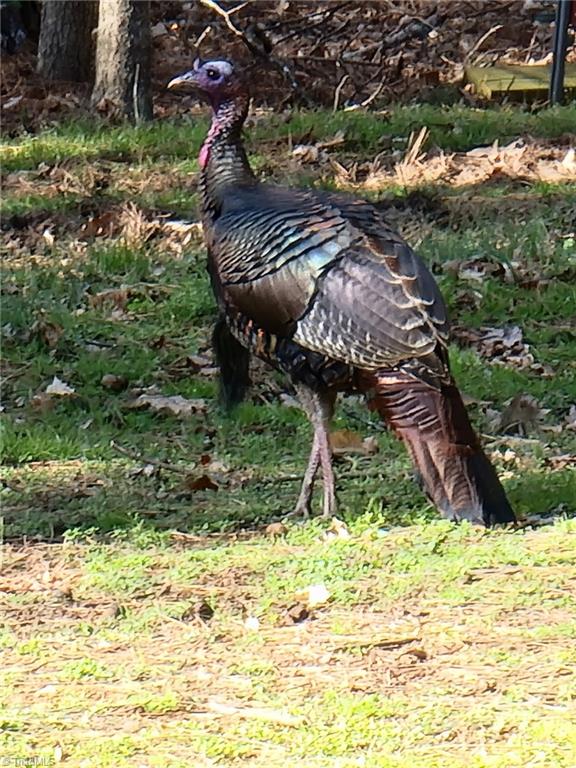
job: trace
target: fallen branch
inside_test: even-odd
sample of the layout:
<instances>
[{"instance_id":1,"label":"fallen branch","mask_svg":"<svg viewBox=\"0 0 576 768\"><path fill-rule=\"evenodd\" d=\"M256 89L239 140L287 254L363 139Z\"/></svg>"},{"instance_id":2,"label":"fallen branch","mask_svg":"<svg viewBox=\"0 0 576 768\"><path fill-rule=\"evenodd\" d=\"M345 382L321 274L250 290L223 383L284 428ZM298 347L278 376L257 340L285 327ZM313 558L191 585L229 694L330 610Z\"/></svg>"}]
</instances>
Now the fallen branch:
<instances>
[{"instance_id":1,"label":"fallen branch","mask_svg":"<svg viewBox=\"0 0 576 768\"><path fill-rule=\"evenodd\" d=\"M340 81L337 86L335 90L333 102L333 112L336 112L338 109L341 92L344 86L350 77L349 74L345 74Z\"/></svg>"},{"instance_id":2,"label":"fallen branch","mask_svg":"<svg viewBox=\"0 0 576 768\"><path fill-rule=\"evenodd\" d=\"M200 0L201 4L217 13L217 14L223 18L227 26L235 35L241 37L246 44L246 39L244 33L235 26L231 20L230 16L245 7L248 3L245 2L228 11L220 6L213 0Z\"/></svg>"},{"instance_id":3,"label":"fallen branch","mask_svg":"<svg viewBox=\"0 0 576 768\"><path fill-rule=\"evenodd\" d=\"M488 37L501 29L504 25L497 24L484 33L475 44L468 53L465 59L465 63L470 62L474 53L478 50Z\"/></svg>"}]
</instances>

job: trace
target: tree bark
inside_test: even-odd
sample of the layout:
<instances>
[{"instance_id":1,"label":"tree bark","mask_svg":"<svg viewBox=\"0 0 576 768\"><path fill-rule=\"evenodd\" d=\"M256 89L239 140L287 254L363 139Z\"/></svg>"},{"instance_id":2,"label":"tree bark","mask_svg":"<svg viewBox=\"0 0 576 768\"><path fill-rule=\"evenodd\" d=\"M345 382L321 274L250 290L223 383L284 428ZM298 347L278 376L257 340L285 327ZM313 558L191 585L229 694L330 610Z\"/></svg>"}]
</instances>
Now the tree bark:
<instances>
[{"instance_id":1,"label":"tree bark","mask_svg":"<svg viewBox=\"0 0 576 768\"><path fill-rule=\"evenodd\" d=\"M42 7L37 68L38 73L49 80L91 81L94 69L94 52L95 48L93 32L98 22L98 0L43 0Z\"/></svg>"},{"instance_id":2,"label":"tree bark","mask_svg":"<svg viewBox=\"0 0 576 768\"><path fill-rule=\"evenodd\" d=\"M153 115L150 82L151 50L150 15L150 0L106 0L101 3L97 39L96 76L92 99L93 104L111 106L114 112L136 122L151 119Z\"/></svg>"}]
</instances>

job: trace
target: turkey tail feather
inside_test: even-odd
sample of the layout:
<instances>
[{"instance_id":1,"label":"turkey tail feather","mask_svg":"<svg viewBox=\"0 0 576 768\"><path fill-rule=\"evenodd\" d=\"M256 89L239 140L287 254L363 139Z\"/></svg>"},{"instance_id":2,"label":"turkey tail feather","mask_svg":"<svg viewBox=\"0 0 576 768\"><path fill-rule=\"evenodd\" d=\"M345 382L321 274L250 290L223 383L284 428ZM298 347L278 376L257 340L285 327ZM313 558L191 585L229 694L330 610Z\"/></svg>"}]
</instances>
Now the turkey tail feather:
<instances>
[{"instance_id":1,"label":"turkey tail feather","mask_svg":"<svg viewBox=\"0 0 576 768\"><path fill-rule=\"evenodd\" d=\"M444 517L454 520L465 519L488 526L515 521L515 516L494 468L484 452L470 422L459 391L453 384L444 385L439 389L413 379L392 383L376 376L371 383L370 404L406 444L428 497L439 509Z\"/></svg>"},{"instance_id":2,"label":"turkey tail feather","mask_svg":"<svg viewBox=\"0 0 576 768\"><path fill-rule=\"evenodd\" d=\"M249 351L239 343L231 333L224 317L219 317L215 324L212 335L212 343L216 359L220 369L219 385L220 389L220 401L225 410L229 411L242 402L250 385L249 370Z\"/></svg>"}]
</instances>

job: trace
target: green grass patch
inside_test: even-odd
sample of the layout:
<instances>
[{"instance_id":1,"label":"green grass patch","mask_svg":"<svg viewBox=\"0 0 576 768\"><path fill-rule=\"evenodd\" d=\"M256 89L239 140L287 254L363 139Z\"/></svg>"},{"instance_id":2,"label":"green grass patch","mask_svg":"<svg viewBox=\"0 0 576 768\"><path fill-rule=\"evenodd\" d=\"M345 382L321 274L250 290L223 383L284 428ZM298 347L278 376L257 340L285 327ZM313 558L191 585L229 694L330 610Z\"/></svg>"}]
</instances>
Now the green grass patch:
<instances>
[{"instance_id":1,"label":"green grass patch","mask_svg":"<svg viewBox=\"0 0 576 768\"><path fill-rule=\"evenodd\" d=\"M2 328L2 502L4 546L0 591L3 617L0 746L2 756L64 761L97 768L212 766L370 768L572 768L576 763L574 730L576 607L574 571L576 433L569 424L576 392L574 184L498 177L466 189L424 184L416 193L390 179L369 196L388 201L391 216L437 274L455 324L467 329L519 325L535 366L488 360L473 346L451 345L452 369L519 515L555 515L555 524L535 530L485 532L441 522L413 481L411 465L401 445L353 397L342 400L334 427L377 437L380 452L373 456L346 455L337 462L340 514L351 536L331 538L324 521L291 522L278 538L262 533L266 525L291 511L309 448L310 428L301 412L283 401L286 385L281 376L255 368L250 396L231 418L221 413L208 341L215 310L197 233L165 228L163 214L195 219L196 156L207 122L194 118L136 128L76 123L4 142ZM430 128L427 144L451 152L525 136L553 139L576 129L574 107L537 112L413 106L378 114L297 112L287 124L278 115L259 116L249 134L259 170L294 183L337 186L330 169L295 167L290 144L329 139L342 129L346 141L333 155L349 165L406 147L411 133ZM190 418L130 406L140 392L206 400ZM511 435L497 428L497 418L519 394L536 399L536 412ZM321 583L330 593L326 603L302 614L302 591ZM74 394L49 398L44 390L57 376ZM111 235L85 234L91 217L112 225ZM128 202L142 209L141 220L124 221ZM216 488L203 489L195 482L208 472Z\"/></svg>"}]
</instances>

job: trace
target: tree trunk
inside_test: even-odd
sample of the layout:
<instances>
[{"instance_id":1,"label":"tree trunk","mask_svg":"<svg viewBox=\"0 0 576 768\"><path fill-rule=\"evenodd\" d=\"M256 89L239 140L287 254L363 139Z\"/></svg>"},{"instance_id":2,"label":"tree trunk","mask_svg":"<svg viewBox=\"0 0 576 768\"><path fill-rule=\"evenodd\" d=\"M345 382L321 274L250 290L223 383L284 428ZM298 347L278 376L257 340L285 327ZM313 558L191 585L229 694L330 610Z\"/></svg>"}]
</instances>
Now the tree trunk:
<instances>
[{"instance_id":1,"label":"tree trunk","mask_svg":"<svg viewBox=\"0 0 576 768\"><path fill-rule=\"evenodd\" d=\"M95 48L93 32L98 22L98 0L43 0L42 7L37 69L38 73L49 80L92 81Z\"/></svg>"},{"instance_id":2,"label":"tree trunk","mask_svg":"<svg viewBox=\"0 0 576 768\"><path fill-rule=\"evenodd\" d=\"M96 77L92 98L93 104L111 106L114 112L136 122L151 119L153 115L150 82L151 46L150 19L150 0L106 0L101 3L97 38Z\"/></svg>"}]
</instances>

